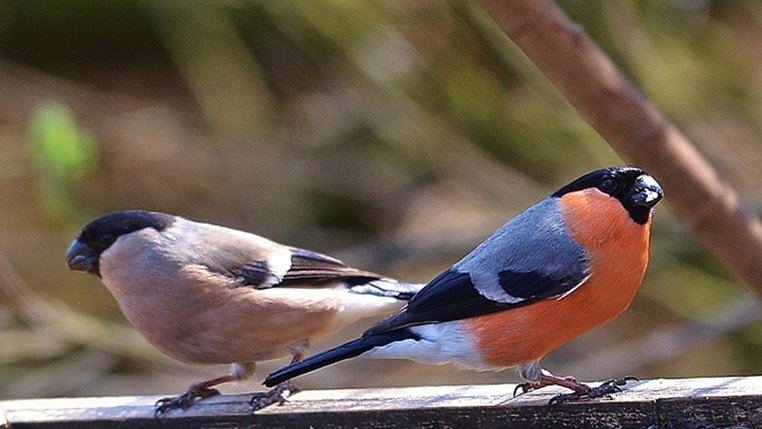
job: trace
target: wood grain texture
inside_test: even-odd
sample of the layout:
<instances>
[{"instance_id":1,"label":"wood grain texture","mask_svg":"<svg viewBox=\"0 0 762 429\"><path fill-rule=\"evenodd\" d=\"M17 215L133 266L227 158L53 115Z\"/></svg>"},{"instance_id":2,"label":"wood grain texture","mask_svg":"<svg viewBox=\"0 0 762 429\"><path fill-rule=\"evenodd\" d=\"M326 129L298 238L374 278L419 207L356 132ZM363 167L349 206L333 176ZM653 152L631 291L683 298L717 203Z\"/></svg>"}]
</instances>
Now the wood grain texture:
<instances>
[{"instance_id":1,"label":"wood grain texture","mask_svg":"<svg viewBox=\"0 0 762 429\"><path fill-rule=\"evenodd\" d=\"M647 380L631 384L624 392L611 399L578 402L548 407L548 400L563 389L549 388L512 398L514 385L448 386L384 389L306 391L295 394L286 405L267 408L251 415L247 395L223 396L204 401L185 411L175 411L156 419L153 414L153 404L159 397L123 397L17 400L0 402L0 429L35 428L226 428L235 427L258 428L498 428L505 427L540 428L685 428L762 427L762 377L747 377Z\"/></svg>"}]
</instances>

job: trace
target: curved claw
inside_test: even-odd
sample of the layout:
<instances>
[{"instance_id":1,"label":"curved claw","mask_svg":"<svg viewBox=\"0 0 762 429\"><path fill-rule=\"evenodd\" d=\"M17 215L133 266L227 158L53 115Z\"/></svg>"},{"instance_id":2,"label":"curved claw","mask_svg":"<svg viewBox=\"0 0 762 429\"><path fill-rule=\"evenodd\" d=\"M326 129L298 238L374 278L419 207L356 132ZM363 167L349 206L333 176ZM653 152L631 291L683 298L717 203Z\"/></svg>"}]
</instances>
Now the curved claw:
<instances>
[{"instance_id":1,"label":"curved claw","mask_svg":"<svg viewBox=\"0 0 762 429\"><path fill-rule=\"evenodd\" d=\"M627 375L617 379L613 380L616 384L622 386L627 384L627 382L631 381L640 382L639 378L636 377L631 375Z\"/></svg>"},{"instance_id":2,"label":"curved claw","mask_svg":"<svg viewBox=\"0 0 762 429\"><path fill-rule=\"evenodd\" d=\"M182 394L174 397L168 397L162 398L156 401L154 415L157 417L165 413L175 409L187 409L198 401L210 397L220 395L220 392L216 389L202 388L194 388L192 387Z\"/></svg>"},{"instance_id":3,"label":"curved claw","mask_svg":"<svg viewBox=\"0 0 762 429\"><path fill-rule=\"evenodd\" d=\"M185 393L181 395L174 397L167 397L157 400L154 406L155 408L154 415L158 416L172 410L177 409L186 409L190 407L194 401L194 400Z\"/></svg>"},{"instance_id":4,"label":"curved claw","mask_svg":"<svg viewBox=\"0 0 762 429\"><path fill-rule=\"evenodd\" d=\"M282 405L287 402L288 396L301 390L295 385L289 381L286 381L276 386L272 389L270 391L257 393L253 395L249 402L252 407L252 413L258 410L274 404Z\"/></svg>"},{"instance_id":5,"label":"curved claw","mask_svg":"<svg viewBox=\"0 0 762 429\"><path fill-rule=\"evenodd\" d=\"M582 395L578 393L574 392L575 393L561 394L555 396L549 400L548 406L552 407L552 406L561 404L565 402L577 400L581 399Z\"/></svg>"},{"instance_id":6,"label":"curved claw","mask_svg":"<svg viewBox=\"0 0 762 429\"><path fill-rule=\"evenodd\" d=\"M604 382L599 386L592 390L613 390L617 393L622 391L619 386L624 386L630 381L639 381L639 379L633 376L625 376L620 378L608 380Z\"/></svg>"},{"instance_id":7,"label":"curved claw","mask_svg":"<svg viewBox=\"0 0 762 429\"><path fill-rule=\"evenodd\" d=\"M513 392L513 396L514 398L518 396L520 394L524 394L532 390L531 388L531 384L529 383L519 383L521 384L517 384ZM521 390L521 393L519 393L519 390Z\"/></svg>"}]
</instances>

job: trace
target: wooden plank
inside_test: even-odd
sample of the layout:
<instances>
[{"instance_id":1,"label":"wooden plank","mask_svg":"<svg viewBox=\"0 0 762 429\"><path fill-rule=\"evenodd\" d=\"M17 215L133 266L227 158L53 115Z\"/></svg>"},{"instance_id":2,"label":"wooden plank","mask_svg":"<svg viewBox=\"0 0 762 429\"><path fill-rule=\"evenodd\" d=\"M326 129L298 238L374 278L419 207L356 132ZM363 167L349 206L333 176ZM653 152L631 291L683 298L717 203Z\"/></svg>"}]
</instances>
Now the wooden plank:
<instances>
[{"instance_id":1,"label":"wooden plank","mask_svg":"<svg viewBox=\"0 0 762 429\"><path fill-rule=\"evenodd\" d=\"M336 428L347 427L370 428L487 428L514 427L537 428L559 427L578 428L635 428L762 427L762 377L727 377L729 378L657 379L631 383L625 391L613 398L570 403L549 407L547 400L564 389L548 388L511 398L515 385L443 386L432 387L306 391L297 393L283 406L269 407L251 415L248 395L222 396L204 401L185 411L176 411L155 419L153 405L158 397L123 397L16 400L0 402L0 427L7 429L40 428L46 429L75 427L88 428L225 428L236 427L259 428Z\"/></svg>"}]
</instances>

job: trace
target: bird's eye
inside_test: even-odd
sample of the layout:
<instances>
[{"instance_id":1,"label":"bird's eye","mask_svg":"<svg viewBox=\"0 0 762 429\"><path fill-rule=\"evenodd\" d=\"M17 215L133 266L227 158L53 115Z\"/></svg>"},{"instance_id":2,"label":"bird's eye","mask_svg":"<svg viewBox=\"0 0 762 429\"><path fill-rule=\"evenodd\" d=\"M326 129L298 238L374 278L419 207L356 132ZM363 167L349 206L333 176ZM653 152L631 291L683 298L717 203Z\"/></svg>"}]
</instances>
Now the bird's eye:
<instances>
[{"instance_id":1,"label":"bird's eye","mask_svg":"<svg viewBox=\"0 0 762 429\"><path fill-rule=\"evenodd\" d=\"M102 234L98 239L98 243L101 247L108 248L115 241L113 236L110 234Z\"/></svg>"},{"instance_id":2,"label":"bird's eye","mask_svg":"<svg viewBox=\"0 0 762 429\"><path fill-rule=\"evenodd\" d=\"M616 180L612 178L608 177L603 179L599 186L600 190L606 193L611 193L616 190L617 186L618 185Z\"/></svg>"}]
</instances>

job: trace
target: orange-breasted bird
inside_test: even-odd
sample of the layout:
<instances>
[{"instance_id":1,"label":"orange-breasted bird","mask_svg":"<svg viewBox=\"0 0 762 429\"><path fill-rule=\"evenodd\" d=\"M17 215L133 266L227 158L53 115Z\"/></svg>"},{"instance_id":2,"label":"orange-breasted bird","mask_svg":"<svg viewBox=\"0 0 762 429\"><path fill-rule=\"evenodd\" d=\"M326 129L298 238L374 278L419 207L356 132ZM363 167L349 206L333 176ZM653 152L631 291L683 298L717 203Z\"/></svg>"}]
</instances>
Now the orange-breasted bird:
<instances>
[{"instance_id":1,"label":"orange-breasted bird","mask_svg":"<svg viewBox=\"0 0 762 429\"><path fill-rule=\"evenodd\" d=\"M663 197L663 190L655 179L640 169L629 167L610 167L591 172L575 180L513 218L462 259L433 279L411 299L407 306L369 329L359 338L276 371L266 378L265 385L270 386L333 363L362 354L372 358L402 358L428 364L450 363L477 370L496 370L515 367L526 382L520 386L526 391L549 385L561 385L575 392L554 398L554 402L585 397L595 397L618 391L627 379L612 380L596 388L577 382L571 377L557 377L541 367L540 360L547 354L579 335L618 316L628 307L641 283L647 266L653 208Z\"/></svg>"},{"instance_id":2,"label":"orange-breasted bird","mask_svg":"<svg viewBox=\"0 0 762 429\"><path fill-rule=\"evenodd\" d=\"M165 354L179 361L194 364L232 364L228 374L192 385L182 395L161 399L157 404L157 413L188 407L196 401L219 393L214 387L223 383L248 379L253 373L257 362L291 355L294 363L304 357L311 343L363 318L388 314L402 307L422 285L401 282L370 272L349 267L340 261L313 251L282 245L253 234L220 226L192 221L165 213L136 210L114 212L100 217L85 225L67 251L66 259L70 269L95 274L113 295L127 318L148 341ZM251 399L256 408L282 400L291 387L285 383L268 392L257 394Z\"/></svg>"}]
</instances>

